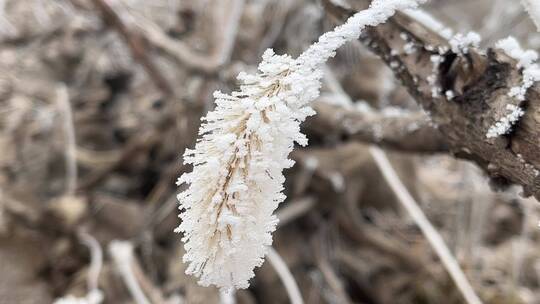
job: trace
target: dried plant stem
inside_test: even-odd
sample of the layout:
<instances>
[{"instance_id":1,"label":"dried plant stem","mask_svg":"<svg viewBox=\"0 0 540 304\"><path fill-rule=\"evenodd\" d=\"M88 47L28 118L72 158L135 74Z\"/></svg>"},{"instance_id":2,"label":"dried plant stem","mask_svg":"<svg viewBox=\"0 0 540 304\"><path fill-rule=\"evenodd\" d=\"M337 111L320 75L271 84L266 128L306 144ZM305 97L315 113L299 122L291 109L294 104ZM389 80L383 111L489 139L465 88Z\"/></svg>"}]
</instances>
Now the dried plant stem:
<instances>
[{"instance_id":1,"label":"dried plant stem","mask_svg":"<svg viewBox=\"0 0 540 304\"><path fill-rule=\"evenodd\" d=\"M229 17L223 26L225 26L225 30L223 34L223 41L218 50L216 57L217 61L217 65L220 66L226 62L230 60L236 39L238 28L240 24L240 20L242 16L245 0L234 0L231 4L231 11L226 15Z\"/></svg>"},{"instance_id":2,"label":"dried plant stem","mask_svg":"<svg viewBox=\"0 0 540 304\"><path fill-rule=\"evenodd\" d=\"M288 295L292 304L303 304L303 300L298 286L294 278L283 259L281 257L271 246L268 249L267 257L271 264L273 266L284 285L286 289Z\"/></svg>"},{"instance_id":3,"label":"dried plant stem","mask_svg":"<svg viewBox=\"0 0 540 304\"><path fill-rule=\"evenodd\" d=\"M88 247L90 251L91 261L90 266L88 272L87 283L89 292L93 291L98 289L98 282L99 276L103 263L103 254L102 249L100 245L96 239L92 236L85 232L80 232L79 237L82 243Z\"/></svg>"},{"instance_id":4,"label":"dried plant stem","mask_svg":"<svg viewBox=\"0 0 540 304\"><path fill-rule=\"evenodd\" d=\"M65 84L60 84L56 90L58 108L61 112L63 124L63 128L65 133L66 149L65 155L66 173L66 194L73 195L75 191L77 182L77 176L76 151L75 132L73 123L72 110L69 99L69 94Z\"/></svg>"},{"instance_id":5,"label":"dried plant stem","mask_svg":"<svg viewBox=\"0 0 540 304\"><path fill-rule=\"evenodd\" d=\"M475 292L467 278L441 236L429 221L414 199L400 180L384 152L379 147L371 146L369 150L378 167L394 193L412 218L419 227L438 256L447 270L468 304L481 304L482 302Z\"/></svg>"},{"instance_id":6,"label":"dried plant stem","mask_svg":"<svg viewBox=\"0 0 540 304\"><path fill-rule=\"evenodd\" d=\"M112 257L117 266L122 278L133 298L137 304L150 304L150 302L142 290L136 278L132 269L133 255L133 249L132 244L126 241L112 241L109 246L109 250Z\"/></svg>"},{"instance_id":7,"label":"dried plant stem","mask_svg":"<svg viewBox=\"0 0 540 304\"><path fill-rule=\"evenodd\" d=\"M527 199L517 198L524 210L523 215L524 216L522 224L521 231L518 238L512 242L512 263L511 274L512 272L513 285L517 288L519 285L525 263L526 258L529 247L529 239L531 231L531 220L535 217L534 206L536 205L536 201L532 198Z\"/></svg>"}]
</instances>

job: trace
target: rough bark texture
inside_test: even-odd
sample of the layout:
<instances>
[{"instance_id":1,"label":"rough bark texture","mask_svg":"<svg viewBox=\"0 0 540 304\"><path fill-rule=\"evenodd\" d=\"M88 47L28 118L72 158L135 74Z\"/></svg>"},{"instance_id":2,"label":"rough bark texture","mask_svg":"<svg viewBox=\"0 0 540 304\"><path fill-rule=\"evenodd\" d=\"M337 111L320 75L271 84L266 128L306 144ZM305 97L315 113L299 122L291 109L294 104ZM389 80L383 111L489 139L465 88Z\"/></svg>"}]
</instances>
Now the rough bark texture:
<instances>
[{"instance_id":1,"label":"rough bark texture","mask_svg":"<svg viewBox=\"0 0 540 304\"><path fill-rule=\"evenodd\" d=\"M516 61L499 50L490 48L486 51L472 49L465 55L456 54L450 50L448 41L416 21L403 14L398 14L388 22L375 28L369 28L364 34L361 39L370 49L384 60L413 97L430 116L432 120L442 134L450 152L458 157L474 161L491 177L494 185L503 186L513 183L523 185L523 195L540 199L540 178L538 174L540 166L540 94L539 88L536 84L528 90L527 99L521 104L515 99L508 97L508 90L522 81L521 72L516 65ZM490 139L485 136L490 126L504 115L507 104L519 105L525 108L525 114L509 134ZM434 74L431 56L438 55L441 48L448 49L442 56L444 60L435 71L437 79L435 85L441 87L442 92L452 90L456 96L448 100L444 94L434 98L428 77ZM356 10L339 7L328 1L324 1L327 11L342 22ZM406 43L414 43L415 51L411 53L403 52L392 52L392 50L403 50Z\"/></svg>"}]
</instances>

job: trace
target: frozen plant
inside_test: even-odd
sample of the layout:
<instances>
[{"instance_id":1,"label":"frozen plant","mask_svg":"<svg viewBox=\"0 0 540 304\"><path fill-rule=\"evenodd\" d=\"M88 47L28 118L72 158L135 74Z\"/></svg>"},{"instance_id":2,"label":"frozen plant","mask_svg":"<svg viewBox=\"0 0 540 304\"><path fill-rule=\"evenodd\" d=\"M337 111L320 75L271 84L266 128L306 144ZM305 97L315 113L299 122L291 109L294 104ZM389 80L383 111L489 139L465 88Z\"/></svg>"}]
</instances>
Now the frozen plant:
<instances>
[{"instance_id":1,"label":"frozen plant","mask_svg":"<svg viewBox=\"0 0 540 304\"><path fill-rule=\"evenodd\" d=\"M276 229L277 219L273 212L286 196L282 193L284 180L283 169L291 167L294 162L287 158L295 143L306 145L308 140L300 131L300 124L308 116L315 114L308 104L318 96L324 63L346 42L358 38L365 26L373 26L384 22L398 10L416 7L421 0L374 0L368 9L360 11L334 30L325 34L296 59L286 55L277 55L271 50L266 51L255 75L239 73L240 90L227 94L214 92L216 108L205 116L199 131L199 138L193 150L189 149L184 153L184 163L193 165L193 170L179 177L177 184L188 184L187 189L178 195L181 223L176 232L182 232L186 251L183 260L189 264L185 273L197 276L201 285L207 286L213 284L223 289L248 287L248 280L254 276L254 268L261 265L272 241L271 233Z\"/></svg>"}]
</instances>

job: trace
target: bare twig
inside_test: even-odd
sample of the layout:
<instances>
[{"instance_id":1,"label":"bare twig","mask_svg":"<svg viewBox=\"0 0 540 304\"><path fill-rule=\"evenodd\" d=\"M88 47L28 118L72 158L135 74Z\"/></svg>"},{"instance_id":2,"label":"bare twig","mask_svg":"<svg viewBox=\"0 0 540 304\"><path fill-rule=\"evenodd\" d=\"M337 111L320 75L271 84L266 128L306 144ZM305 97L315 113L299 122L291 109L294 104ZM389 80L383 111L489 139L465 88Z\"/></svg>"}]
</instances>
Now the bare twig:
<instances>
[{"instance_id":1,"label":"bare twig","mask_svg":"<svg viewBox=\"0 0 540 304\"><path fill-rule=\"evenodd\" d=\"M459 265L457 261L445 243L441 236L429 221L414 199L400 180L385 154L379 147L371 146L370 151L377 165L381 171L384 177L393 191L425 236L437 254L465 299L470 304L481 304L482 302L475 292Z\"/></svg>"},{"instance_id":2,"label":"bare twig","mask_svg":"<svg viewBox=\"0 0 540 304\"><path fill-rule=\"evenodd\" d=\"M283 259L281 257L271 246L268 249L267 257L269 261L276 271L278 275L282 281L286 289L288 295L292 304L302 304L303 300L298 286L295 280Z\"/></svg>"},{"instance_id":3,"label":"bare twig","mask_svg":"<svg viewBox=\"0 0 540 304\"><path fill-rule=\"evenodd\" d=\"M126 241L112 241L109 245L109 250L112 257L114 261L117 266L122 278L133 298L137 304L150 304L150 302L142 290L136 278L132 269L133 252L133 248L132 244Z\"/></svg>"},{"instance_id":4,"label":"bare twig","mask_svg":"<svg viewBox=\"0 0 540 304\"><path fill-rule=\"evenodd\" d=\"M352 303L347 294L341 281L331 266L326 259L321 258L317 260L317 265L324 277L326 281L334 293L338 298L336 302L340 304Z\"/></svg>"},{"instance_id":5,"label":"bare twig","mask_svg":"<svg viewBox=\"0 0 540 304\"><path fill-rule=\"evenodd\" d=\"M88 271L87 283L89 292L96 290L98 290L98 284L99 276L103 263L103 253L100 245L97 240L86 232L82 231L78 233L82 243L88 247L90 251L91 260L90 267Z\"/></svg>"},{"instance_id":6,"label":"bare twig","mask_svg":"<svg viewBox=\"0 0 540 304\"><path fill-rule=\"evenodd\" d=\"M76 149L75 132L73 123L72 110L69 98L68 90L65 84L59 84L56 90L57 100L58 107L62 114L63 122L63 127L65 134L66 149L65 152L66 174L66 186L65 195L73 195L76 189L77 177Z\"/></svg>"},{"instance_id":7,"label":"bare twig","mask_svg":"<svg viewBox=\"0 0 540 304\"><path fill-rule=\"evenodd\" d=\"M442 135L437 129L433 127L428 117L425 113L418 111L409 111L403 110L398 116L393 113L389 114L384 111L371 110L369 111L359 111L354 109L350 109L340 106L319 101L312 104L318 114L308 120L305 126L307 128L321 134L327 134L329 130L336 132L340 135L344 135L353 140L375 144L397 150L410 152L425 153L431 153L448 152L448 147Z\"/></svg>"},{"instance_id":8,"label":"bare twig","mask_svg":"<svg viewBox=\"0 0 540 304\"><path fill-rule=\"evenodd\" d=\"M167 302L164 296L159 288L157 288L145 274L141 266L134 258L132 262L132 267L133 273L135 277L139 283L142 289L148 296L153 304L163 304Z\"/></svg>"}]
</instances>

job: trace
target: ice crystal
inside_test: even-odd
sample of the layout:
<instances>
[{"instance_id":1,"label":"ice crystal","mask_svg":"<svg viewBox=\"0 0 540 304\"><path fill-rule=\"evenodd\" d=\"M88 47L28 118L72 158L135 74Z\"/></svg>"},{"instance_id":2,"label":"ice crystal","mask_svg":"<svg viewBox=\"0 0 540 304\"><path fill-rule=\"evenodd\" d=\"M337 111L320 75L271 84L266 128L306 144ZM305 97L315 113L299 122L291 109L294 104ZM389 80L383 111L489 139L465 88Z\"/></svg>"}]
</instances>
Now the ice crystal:
<instances>
[{"instance_id":1,"label":"ice crystal","mask_svg":"<svg viewBox=\"0 0 540 304\"><path fill-rule=\"evenodd\" d=\"M512 87L508 94L510 97L514 97L521 101L525 100L525 96L527 91L536 81L540 80L540 67L536 62L538 58L538 53L532 50L523 50L517 41L512 36L496 42L496 47L503 50L507 55L517 60L517 64L519 68L522 68L522 82L520 86Z\"/></svg>"},{"instance_id":2,"label":"ice crystal","mask_svg":"<svg viewBox=\"0 0 540 304\"><path fill-rule=\"evenodd\" d=\"M481 39L480 35L474 32L470 32L465 35L459 33L453 36L449 41L452 51L457 54L467 54L469 50L472 46L474 48L478 48Z\"/></svg>"},{"instance_id":3,"label":"ice crystal","mask_svg":"<svg viewBox=\"0 0 540 304\"><path fill-rule=\"evenodd\" d=\"M523 116L525 112L521 108L517 106L512 104L508 104L505 109L509 111L508 114L499 119L495 124L490 127L486 135L487 138L493 138L497 137L501 135L508 134L511 130L512 126Z\"/></svg>"}]
</instances>

